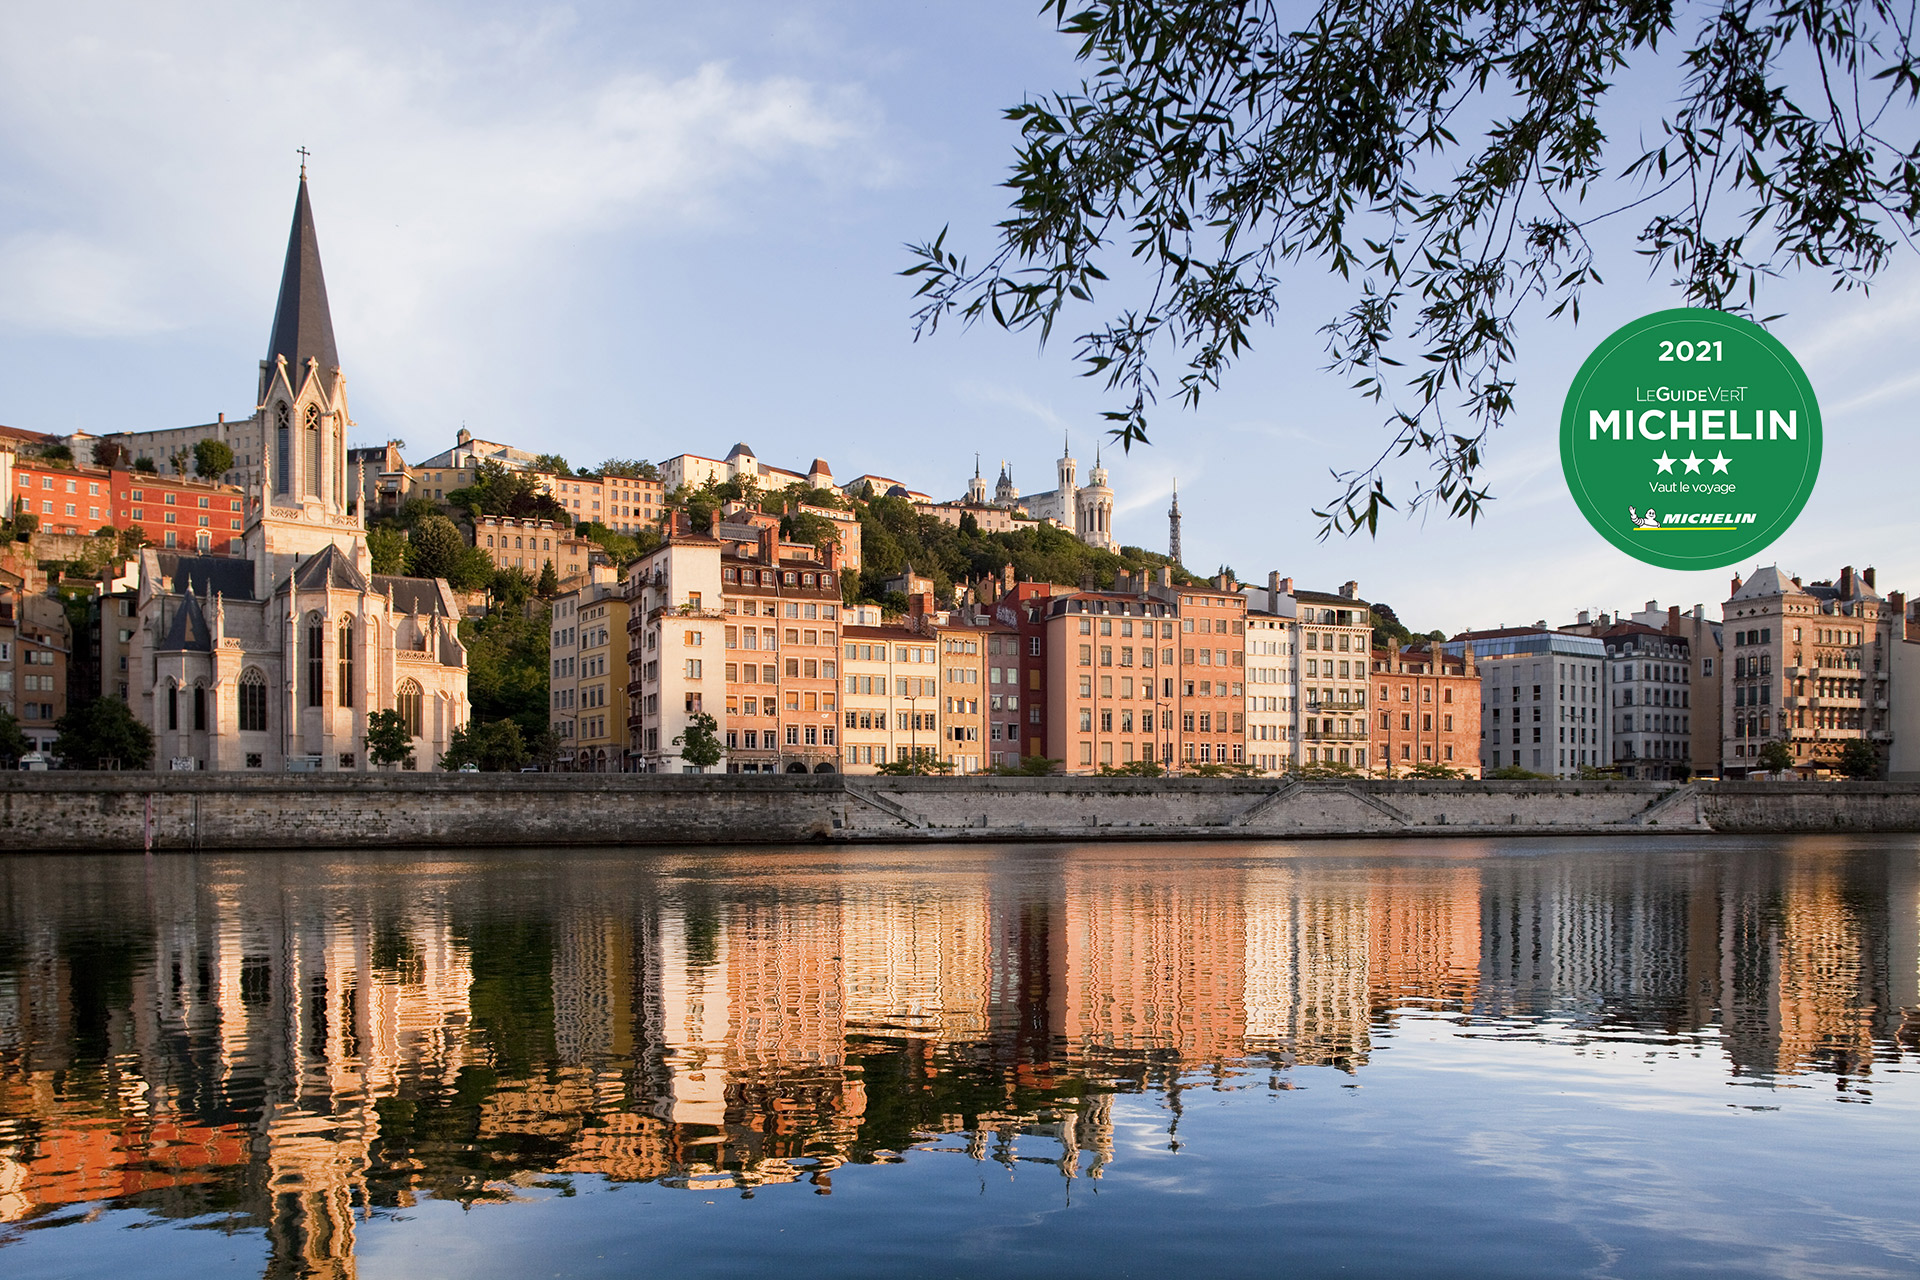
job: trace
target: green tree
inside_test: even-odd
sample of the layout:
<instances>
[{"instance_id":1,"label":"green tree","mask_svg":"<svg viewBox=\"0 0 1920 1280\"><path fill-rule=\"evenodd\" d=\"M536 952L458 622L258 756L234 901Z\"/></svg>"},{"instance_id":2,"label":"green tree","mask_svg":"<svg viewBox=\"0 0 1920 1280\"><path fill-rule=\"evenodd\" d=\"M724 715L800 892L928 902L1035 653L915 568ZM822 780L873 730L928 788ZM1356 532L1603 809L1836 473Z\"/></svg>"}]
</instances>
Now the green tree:
<instances>
[{"instance_id":1,"label":"green tree","mask_svg":"<svg viewBox=\"0 0 1920 1280\"><path fill-rule=\"evenodd\" d=\"M102 438L95 443L92 453L93 462L97 466L113 469L122 469L126 467L129 455L128 450L117 442Z\"/></svg>"},{"instance_id":2,"label":"green tree","mask_svg":"<svg viewBox=\"0 0 1920 1280\"><path fill-rule=\"evenodd\" d=\"M1422 762L1407 769L1403 774L1406 778L1441 780L1463 778L1467 776L1464 770L1459 770L1436 762Z\"/></svg>"},{"instance_id":3,"label":"green tree","mask_svg":"<svg viewBox=\"0 0 1920 1280\"><path fill-rule=\"evenodd\" d=\"M659 480L660 474L656 465L646 460L610 458L600 463L599 474L605 477L620 477Z\"/></svg>"},{"instance_id":4,"label":"green tree","mask_svg":"<svg viewBox=\"0 0 1920 1280\"><path fill-rule=\"evenodd\" d=\"M1118 766L1102 765L1098 772L1103 776L1158 777L1162 776L1167 772L1157 761L1146 759L1127 763Z\"/></svg>"},{"instance_id":5,"label":"green tree","mask_svg":"<svg viewBox=\"0 0 1920 1280\"><path fill-rule=\"evenodd\" d=\"M517 723L525 740L531 740L550 725L549 607L537 606L529 612L524 606L495 599L484 618L461 620L459 634L468 651L468 688L475 723L509 719Z\"/></svg>"},{"instance_id":6,"label":"green tree","mask_svg":"<svg viewBox=\"0 0 1920 1280\"><path fill-rule=\"evenodd\" d=\"M381 574L401 575L407 571L408 540L400 530L390 527L375 527L368 530L367 543L372 560L373 573Z\"/></svg>"},{"instance_id":7,"label":"green tree","mask_svg":"<svg viewBox=\"0 0 1920 1280\"><path fill-rule=\"evenodd\" d=\"M146 474L157 474L158 470L153 458L143 456L135 461L132 468L134 471Z\"/></svg>"},{"instance_id":8,"label":"green tree","mask_svg":"<svg viewBox=\"0 0 1920 1280\"><path fill-rule=\"evenodd\" d=\"M1761 769L1768 771L1780 771L1794 768L1794 761L1790 746L1783 740L1776 739L1763 744L1760 750L1759 761Z\"/></svg>"},{"instance_id":9,"label":"green tree","mask_svg":"<svg viewBox=\"0 0 1920 1280\"><path fill-rule=\"evenodd\" d=\"M80 708L70 711L55 723L59 734L53 750L73 768L90 769L101 767L103 762L114 761L122 769L144 769L151 765L154 749L153 733L136 718L126 704L115 697L98 697Z\"/></svg>"},{"instance_id":10,"label":"green tree","mask_svg":"<svg viewBox=\"0 0 1920 1280\"><path fill-rule=\"evenodd\" d=\"M411 734L404 718L398 710L388 709L369 712L365 738L370 759L377 765L387 766L412 762L414 755Z\"/></svg>"},{"instance_id":11,"label":"green tree","mask_svg":"<svg viewBox=\"0 0 1920 1280\"><path fill-rule=\"evenodd\" d=\"M1514 780L1518 781L1531 780L1553 780L1552 775L1533 772L1519 766L1505 766L1485 773L1485 778L1492 780Z\"/></svg>"},{"instance_id":12,"label":"green tree","mask_svg":"<svg viewBox=\"0 0 1920 1280\"><path fill-rule=\"evenodd\" d=\"M31 512L21 512L14 516L11 523L16 541L27 542L39 528L39 518Z\"/></svg>"},{"instance_id":13,"label":"green tree","mask_svg":"<svg viewBox=\"0 0 1920 1280\"><path fill-rule=\"evenodd\" d=\"M1185 365L1165 381L1178 403L1193 407L1277 313L1290 270L1320 270L1350 282L1349 304L1323 327L1330 368L1383 407L1388 440L1361 444L1320 515L1323 532L1374 529L1385 508L1437 506L1472 520L1489 494L1482 474L1489 432L1513 414L1516 333L1537 312L1577 319L1584 291L1601 280L1594 229L1616 213L1639 222L1637 250L1692 305L1749 312L1764 278L1804 266L1830 273L1837 288L1863 287L1920 228L1920 163L1913 108L1920 91L1911 12L1897 5L1768 0L1685 9L1673 0L1599 6L1563 0L1398 5L1339 0L1302 8L1249 0L1048 0L1041 5L1092 71L1076 90L1028 98L1006 113L1022 132L997 249L978 266L946 248L946 232L914 249L921 334L953 315L1048 336L1068 315L1112 291L1112 318L1080 331L1077 359L1117 397L1107 417L1123 444L1143 442L1164 363ZM1666 114L1639 136L1610 146L1610 115L1640 129L1639 99L1651 82L1674 86ZM1392 467L1402 456L1428 472L1410 481Z\"/></svg>"},{"instance_id":14,"label":"green tree","mask_svg":"<svg viewBox=\"0 0 1920 1280\"><path fill-rule=\"evenodd\" d=\"M572 475L572 467L562 455L548 453L537 455L531 465L531 469L536 472L564 476Z\"/></svg>"},{"instance_id":15,"label":"green tree","mask_svg":"<svg viewBox=\"0 0 1920 1280\"><path fill-rule=\"evenodd\" d=\"M412 529L405 555L407 572L413 576L429 578L451 578L469 547L455 524L444 516L434 515L422 520Z\"/></svg>"},{"instance_id":16,"label":"green tree","mask_svg":"<svg viewBox=\"0 0 1920 1280\"><path fill-rule=\"evenodd\" d=\"M12 712L0 708L0 759L15 761L30 750L30 745Z\"/></svg>"},{"instance_id":17,"label":"green tree","mask_svg":"<svg viewBox=\"0 0 1920 1280\"><path fill-rule=\"evenodd\" d=\"M679 748L682 760L704 771L718 764L722 758L723 748L715 718L709 714L702 712L691 717L685 731L674 738L673 745Z\"/></svg>"},{"instance_id":18,"label":"green tree","mask_svg":"<svg viewBox=\"0 0 1920 1280\"><path fill-rule=\"evenodd\" d=\"M558 590L559 580L556 568L551 559L545 561L535 587L535 593L543 599L551 600Z\"/></svg>"},{"instance_id":19,"label":"green tree","mask_svg":"<svg viewBox=\"0 0 1920 1280\"><path fill-rule=\"evenodd\" d=\"M558 525L570 527L573 522L570 512L554 497L540 489L532 473L507 470L497 462L489 460L481 463L469 486L447 493L447 504L465 511L471 516L493 515L552 520Z\"/></svg>"},{"instance_id":20,"label":"green tree","mask_svg":"<svg viewBox=\"0 0 1920 1280\"><path fill-rule=\"evenodd\" d=\"M927 754L918 754L903 760L889 761L876 767L876 773L885 776L926 776L951 774L954 769L953 763Z\"/></svg>"},{"instance_id":21,"label":"green tree","mask_svg":"<svg viewBox=\"0 0 1920 1280\"><path fill-rule=\"evenodd\" d=\"M449 750L439 761L440 770L457 772L463 765L472 764L481 772L500 772L517 770L526 762L528 755L519 725L509 719L482 724L475 721L454 730L450 740Z\"/></svg>"},{"instance_id":22,"label":"green tree","mask_svg":"<svg viewBox=\"0 0 1920 1280\"><path fill-rule=\"evenodd\" d=\"M1881 763L1878 753L1871 743L1862 739L1850 739L1843 744L1838 764L1840 772L1850 778L1864 780L1878 779L1881 769Z\"/></svg>"},{"instance_id":23,"label":"green tree","mask_svg":"<svg viewBox=\"0 0 1920 1280\"><path fill-rule=\"evenodd\" d=\"M193 448L194 465L195 473L203 479L214 480L231 470L235 461L235 456L230 446L221 441L208 439L200 441Z\"/></svg>"}]
</instances>

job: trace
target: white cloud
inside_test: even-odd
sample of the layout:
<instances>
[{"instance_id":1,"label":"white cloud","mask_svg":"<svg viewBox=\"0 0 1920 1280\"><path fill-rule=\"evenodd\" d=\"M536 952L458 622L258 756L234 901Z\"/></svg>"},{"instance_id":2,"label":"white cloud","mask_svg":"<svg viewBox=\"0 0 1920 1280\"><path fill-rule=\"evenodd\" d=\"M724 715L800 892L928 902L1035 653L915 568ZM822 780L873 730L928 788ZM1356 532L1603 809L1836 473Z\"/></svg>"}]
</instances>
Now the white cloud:
<instances>
[{"instance_id":1,"label":"white cloud","mask_svg":"<svg viewBox=\"0 0 1920 1280\"><path fill-rule=\"evenodd\" d=\"M0 328L83 337L122 336L155 332L171 327L165 311L142 300L138 264L114 248L66 231L30 231L7 237L0 245Z\"/></svg>"}]
</instances>

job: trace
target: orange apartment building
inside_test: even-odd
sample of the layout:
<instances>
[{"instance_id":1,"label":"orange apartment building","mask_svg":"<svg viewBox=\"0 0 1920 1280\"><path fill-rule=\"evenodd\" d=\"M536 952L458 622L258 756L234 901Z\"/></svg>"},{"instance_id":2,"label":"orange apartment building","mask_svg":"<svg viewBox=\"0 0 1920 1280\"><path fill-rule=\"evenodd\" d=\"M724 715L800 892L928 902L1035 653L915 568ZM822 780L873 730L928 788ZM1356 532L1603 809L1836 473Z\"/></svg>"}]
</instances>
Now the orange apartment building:
<instances>
[{"instance_id":1,"label":"orange apartment building","mask_svg":"<svg viewBox=\"0 0 1920 1280\"><path fill-rule=\"evenodd\" d=\"M722 609L727 616L724 738L729 772L830 772L839 769L839 670L842 612L837 545L823 550L781 540L778 517L742 510L715 524L719 544Z\"/></svg>"},{"instance_id":2,"label":"orange apartment building","mask_svg":"<svg viewBox=\"0 0 1920 1280\"><path fill-rule=\"evenodd\" d=\"M152 546L196 550L202 554L236 554L246 511L246 495L236 487L195 479L130 470L57 465L38 459L17 460L13 468L13 511L35 514L43 531L73 535L92 535L105 526L117 530L140 529Z\"/></svg>"},{"instance_id":3,"label":"orange apartment building","mask_svg":"<svg viewBox=\"0 0 1920 1280\"><path fill-rule=\"evenodd\" d=\"M940 735L942 757L959 774L975 773L1000 761L991 749L996 726L1005 735L1006 698L1018 696L998 690L999 709L993 705L997 694L989 674L1005 675L1005 655L1017 651L1019 636L1014 629L996 621L989 612L956 611L932 628L938 644L941 668Z\"/></svg>"},{"instance_id":4,"label":"orange apartment building","mask_svg":"<svg viewBox=\"0 0 1920 1280\"><path fill-rule=\"evenodd\" d=\"M1404 648L1393 642L1372 652L1374 695L1374 767L1385 776L1401 775L1422 765L1443 767L1480 776L1480 674L1471 657L1455 657L1430 645Z\"/></svg>"}]
</instances>

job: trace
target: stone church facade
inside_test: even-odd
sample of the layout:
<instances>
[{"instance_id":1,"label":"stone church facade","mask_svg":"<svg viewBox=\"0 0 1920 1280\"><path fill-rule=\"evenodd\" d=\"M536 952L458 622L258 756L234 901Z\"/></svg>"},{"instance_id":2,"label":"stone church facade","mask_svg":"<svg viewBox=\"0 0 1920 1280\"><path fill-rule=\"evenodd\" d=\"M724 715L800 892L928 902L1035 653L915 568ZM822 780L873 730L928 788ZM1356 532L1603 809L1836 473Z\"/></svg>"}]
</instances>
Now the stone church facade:
<instances>
[{"instance_id":1,"label":"stone church facade","mask_svg":"<svg viewBox=\"0 0 1920 1280\"><path fill-rule=\"evenodd\" d=\"M412 732L417 768L432 769L468 715L466 652L457 634L459 606L444 580L374 574L357 497L363 488L348 472L346 392L334 342L306 181L302 173L267 361L263 362L253 428L261 444L260 481L252 487L238 556L209 556L147 548L138 563L137 624L129 655L131 708L155 732L157 769L364 771L370 768L364 735L369 712L398 709Z\"/></svg>"}]
</instances>

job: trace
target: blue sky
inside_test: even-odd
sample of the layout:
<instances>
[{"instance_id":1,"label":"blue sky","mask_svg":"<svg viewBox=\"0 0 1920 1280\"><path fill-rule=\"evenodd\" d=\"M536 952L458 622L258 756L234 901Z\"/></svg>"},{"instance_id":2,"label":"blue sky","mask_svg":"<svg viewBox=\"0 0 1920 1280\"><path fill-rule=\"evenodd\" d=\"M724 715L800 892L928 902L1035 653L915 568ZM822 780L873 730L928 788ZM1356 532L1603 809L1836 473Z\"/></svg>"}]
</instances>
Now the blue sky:
<instances>
[{"instance_id":1,"label":"blue sky","mask_svg":"<svg viewBox=\"0 0 1920 1280\"><path fill-rule=\"evenodd\" d=\"M979 328L913 343L904 245L951 223L957 244L988 249L1014 136L1000 109L1075 76L1070 44L1036 16L1037 0L874 4L740 2L682 5L15 5L0 14L0 423L45 431L147 429L246 414L267 335L301 144L312 149L312 194L359 443L401 437L415 459L445 448L460 427L572 459L724 452L739 439L782 466L825 457L838 474L895 473L940 496L959 496L977 450L990 470L1005 457L1024 490L1049 489L1063 431L1086 469L1100 433L1101 387L1077 376L1069 348ZM1615 258L1579 325L1530 323L1519 356L1519 413L1495 438L1489 475L1497 498L1479 525L1389 518L1377 538L1317 542L1310 508L1331 496L1328 470L1372 456L1380 415L1325 372L1317 329L1343 295L1309 266L1289 278L1283 319L1197 413L1163 407L1152 447L1108 458L1121 540L1164 551L1168 492L1179 477L1190 568L1282 573L1324 590L1350 578L1422 629L1570 620L1575 611L1722 601L1731 572L1680 574L1641 565L1609 547L1579 517L1560 474L1554 430L1565 385L1590 347L1618 324L1679 300L1630 258ZM1822 480L1804 515L1766 558L1808 578L1875 563L1882 589L1920 589L1920 519L1910 501L1920 272L1908 255L1866 296L1831 293L1817 276L1779 282L1763 301L1820 392L1828 431Z\"/></svg>"}]
</instances>

